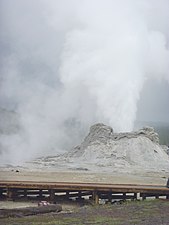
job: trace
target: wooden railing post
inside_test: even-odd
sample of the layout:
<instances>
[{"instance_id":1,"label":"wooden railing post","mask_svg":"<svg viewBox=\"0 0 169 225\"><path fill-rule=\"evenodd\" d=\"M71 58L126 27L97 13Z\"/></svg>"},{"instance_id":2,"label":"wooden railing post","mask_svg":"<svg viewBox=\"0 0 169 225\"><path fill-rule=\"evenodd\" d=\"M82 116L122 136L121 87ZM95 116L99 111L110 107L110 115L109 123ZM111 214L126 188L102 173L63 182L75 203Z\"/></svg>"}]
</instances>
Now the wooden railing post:
<instances>
[{"instance_id":1,"label":"wooden railing post","mask_svg":"<svg viewBox=\"0 0 169 225\"><path fill-rule=\"evenodd\" d=\"M55 190L51 189L50 188L49 193L50 197L49 195L50 202L54 203L55 201Z\"/></svg>"},{"instance_id":2,"label":"wooden railing post","mask_svg":"<svg viewBox=\"0 0 169 225\"><path fill-rule=\"evenodd\" d=\"M79 191L78 194L78 199L80 200L82 197L81 191Z\"/></svg>"},{"instance_id":3,"label":"wooden railing post","mask_svg":"<svg viewBox=\"0 0 169 225\"><path fill-rule=\"evenodd\" d=\"M1 187L0 192L0 198L3 198L3 189Z\"/></svg>"},{"instance_id":4,"label":"wooden railing post","mask_svg":"<svg viewBox=\"0 0 169 225\"><path fill-rule=\"evenodd\" d=\"M99 204L99 196L97 191L93 191L93 199L95 204Z\"/></svg>"},{"instance_id":5,"label":"wooden railing post","mask_svg":"<svg viewBox=\"0 0 169 225\"><path fill-rule=\"evenodd\" d=\"M42 189L40 189L39 192L39 198L42 199L43 195Z\"/></svg>"},{"instance_id":6,"label":"wooden railing post","mask_svg":"<svg viewBox=\"0 0 169 225\"><path fill-rule=\"evenodd\" d=\"M69 199L69 191L66 191L66 199Z\"/></svg>"},{"instance_id":7,"label":"wooden railing post","mask_svg":"<svg viewBox=\"0 0 169 225\"><path fill-rule=\"evenodd\" d=\"M16 198L17 194L17 190L13 188L7 188L7 200L14 200Z\"/></svg>"}]
</instances>

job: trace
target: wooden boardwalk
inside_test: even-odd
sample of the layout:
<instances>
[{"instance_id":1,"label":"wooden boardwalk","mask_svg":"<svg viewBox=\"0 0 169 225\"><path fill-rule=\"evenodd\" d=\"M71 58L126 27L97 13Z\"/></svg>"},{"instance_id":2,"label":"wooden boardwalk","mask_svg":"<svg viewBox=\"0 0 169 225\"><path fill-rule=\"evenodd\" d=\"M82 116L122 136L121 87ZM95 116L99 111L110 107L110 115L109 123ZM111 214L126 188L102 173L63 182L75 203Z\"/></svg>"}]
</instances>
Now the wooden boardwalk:
<instances>
[{"instance_id":1,"label":"wooden boardwalk","mask_svg":"<svg viewBox=\"0 0 169 225\"><path fill-rule=\"evenodd\" d=\"M123 199L121 200L130 199L137 199L139 194L142 199L146 199L148 197L153 197L158 198L162 196L169 199L169 188L165 187L166 186L146 185L120 184L90 183L61 182L46 182L24 181L0 181L0 199L18 199L23 198L28 199L33 197L40 200L47 199L52 202L56 202L59 199L81 199L88 198L93 200L97 205L101 199L106 199L111 202L114 199Z\"/></svg>"}]
</instances>

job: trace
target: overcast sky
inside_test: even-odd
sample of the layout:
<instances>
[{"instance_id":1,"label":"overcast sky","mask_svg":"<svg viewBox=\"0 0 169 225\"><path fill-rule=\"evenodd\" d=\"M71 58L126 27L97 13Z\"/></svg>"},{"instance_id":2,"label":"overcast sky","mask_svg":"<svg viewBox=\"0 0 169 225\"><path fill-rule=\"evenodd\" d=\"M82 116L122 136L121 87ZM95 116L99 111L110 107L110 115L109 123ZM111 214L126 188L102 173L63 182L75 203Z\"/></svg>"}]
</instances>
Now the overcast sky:
<instances>
[{"instance_id":1,"label":"overcast sky","mask_svg":"<svg viewBox=\"0 0 169 225\"><path fill-rule=\"evenodd\" d=\"M52 149L57 147L59 149L65 148L65 145L70 146L78 142L79 134L82 130L87 130L94 122L102 122L112 126L115 131L129 131L133 129L135 120L169 122L169 0L59 0L0 0L0 104L2 108L14 109L20 116L20 121L25 134L21 137L12 137L9 148L15 145L22 149L31 149L38 152L48 148Z\"/></svg>"}]
</instances>

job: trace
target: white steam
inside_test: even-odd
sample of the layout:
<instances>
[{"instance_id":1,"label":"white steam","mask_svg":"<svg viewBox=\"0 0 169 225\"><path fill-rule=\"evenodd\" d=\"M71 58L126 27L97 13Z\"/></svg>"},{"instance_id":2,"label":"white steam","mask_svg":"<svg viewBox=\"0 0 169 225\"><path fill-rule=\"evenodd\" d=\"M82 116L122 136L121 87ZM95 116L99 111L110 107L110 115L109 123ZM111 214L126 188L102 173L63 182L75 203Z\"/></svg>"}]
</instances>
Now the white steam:
<instances>
[{"instance_id":1,"label":"white steam","mask_svg":"<svg viewBox=\"0 0 169 225\"><path fill-rule=\"evenodd\" d=\"M79 138L90 125L96 122L102 122L112 126L115 131L132 131L137 111L137 105L144 82L148 79L159 79L169 80L169 0L160 1L154 0L98 0L42 1L31 1L24 3L18 0L14 10L7 0L3 5L4 9L12 16L6 20L9 15L4 15L4 26L7 30L3 34L11 43L10 54L3 58L3 69L1 73L2 80L1 87L1 95L9 105L14 105L19 115L22 129L18 134L1 136L1 142L6 150L2 152L2 161L21 161L39 155L50 153L54 154L67 149L79 142Z\"/></svg>"}]
</instances>

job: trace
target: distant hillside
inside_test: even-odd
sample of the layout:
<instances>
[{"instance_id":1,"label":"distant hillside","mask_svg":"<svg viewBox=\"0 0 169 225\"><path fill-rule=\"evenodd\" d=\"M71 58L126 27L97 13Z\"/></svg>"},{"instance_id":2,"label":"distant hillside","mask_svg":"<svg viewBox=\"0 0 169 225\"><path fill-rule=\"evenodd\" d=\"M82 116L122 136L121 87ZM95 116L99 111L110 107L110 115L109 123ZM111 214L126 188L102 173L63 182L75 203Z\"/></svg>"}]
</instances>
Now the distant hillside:
<instances>
[{"instance_id":1,"label":"distant hillside","mask_svg":"<svg viewBox=\"0 0 169 225\"><path fill-rule=\"evenodd\" d=\"M160 144L169 146L169 123L161 122L153 122L137 121L135 125L135 129L142 128L144 126L150 126L154 128L155 130L159 135L160 140Z\"/></svg>"}]
</instances>

